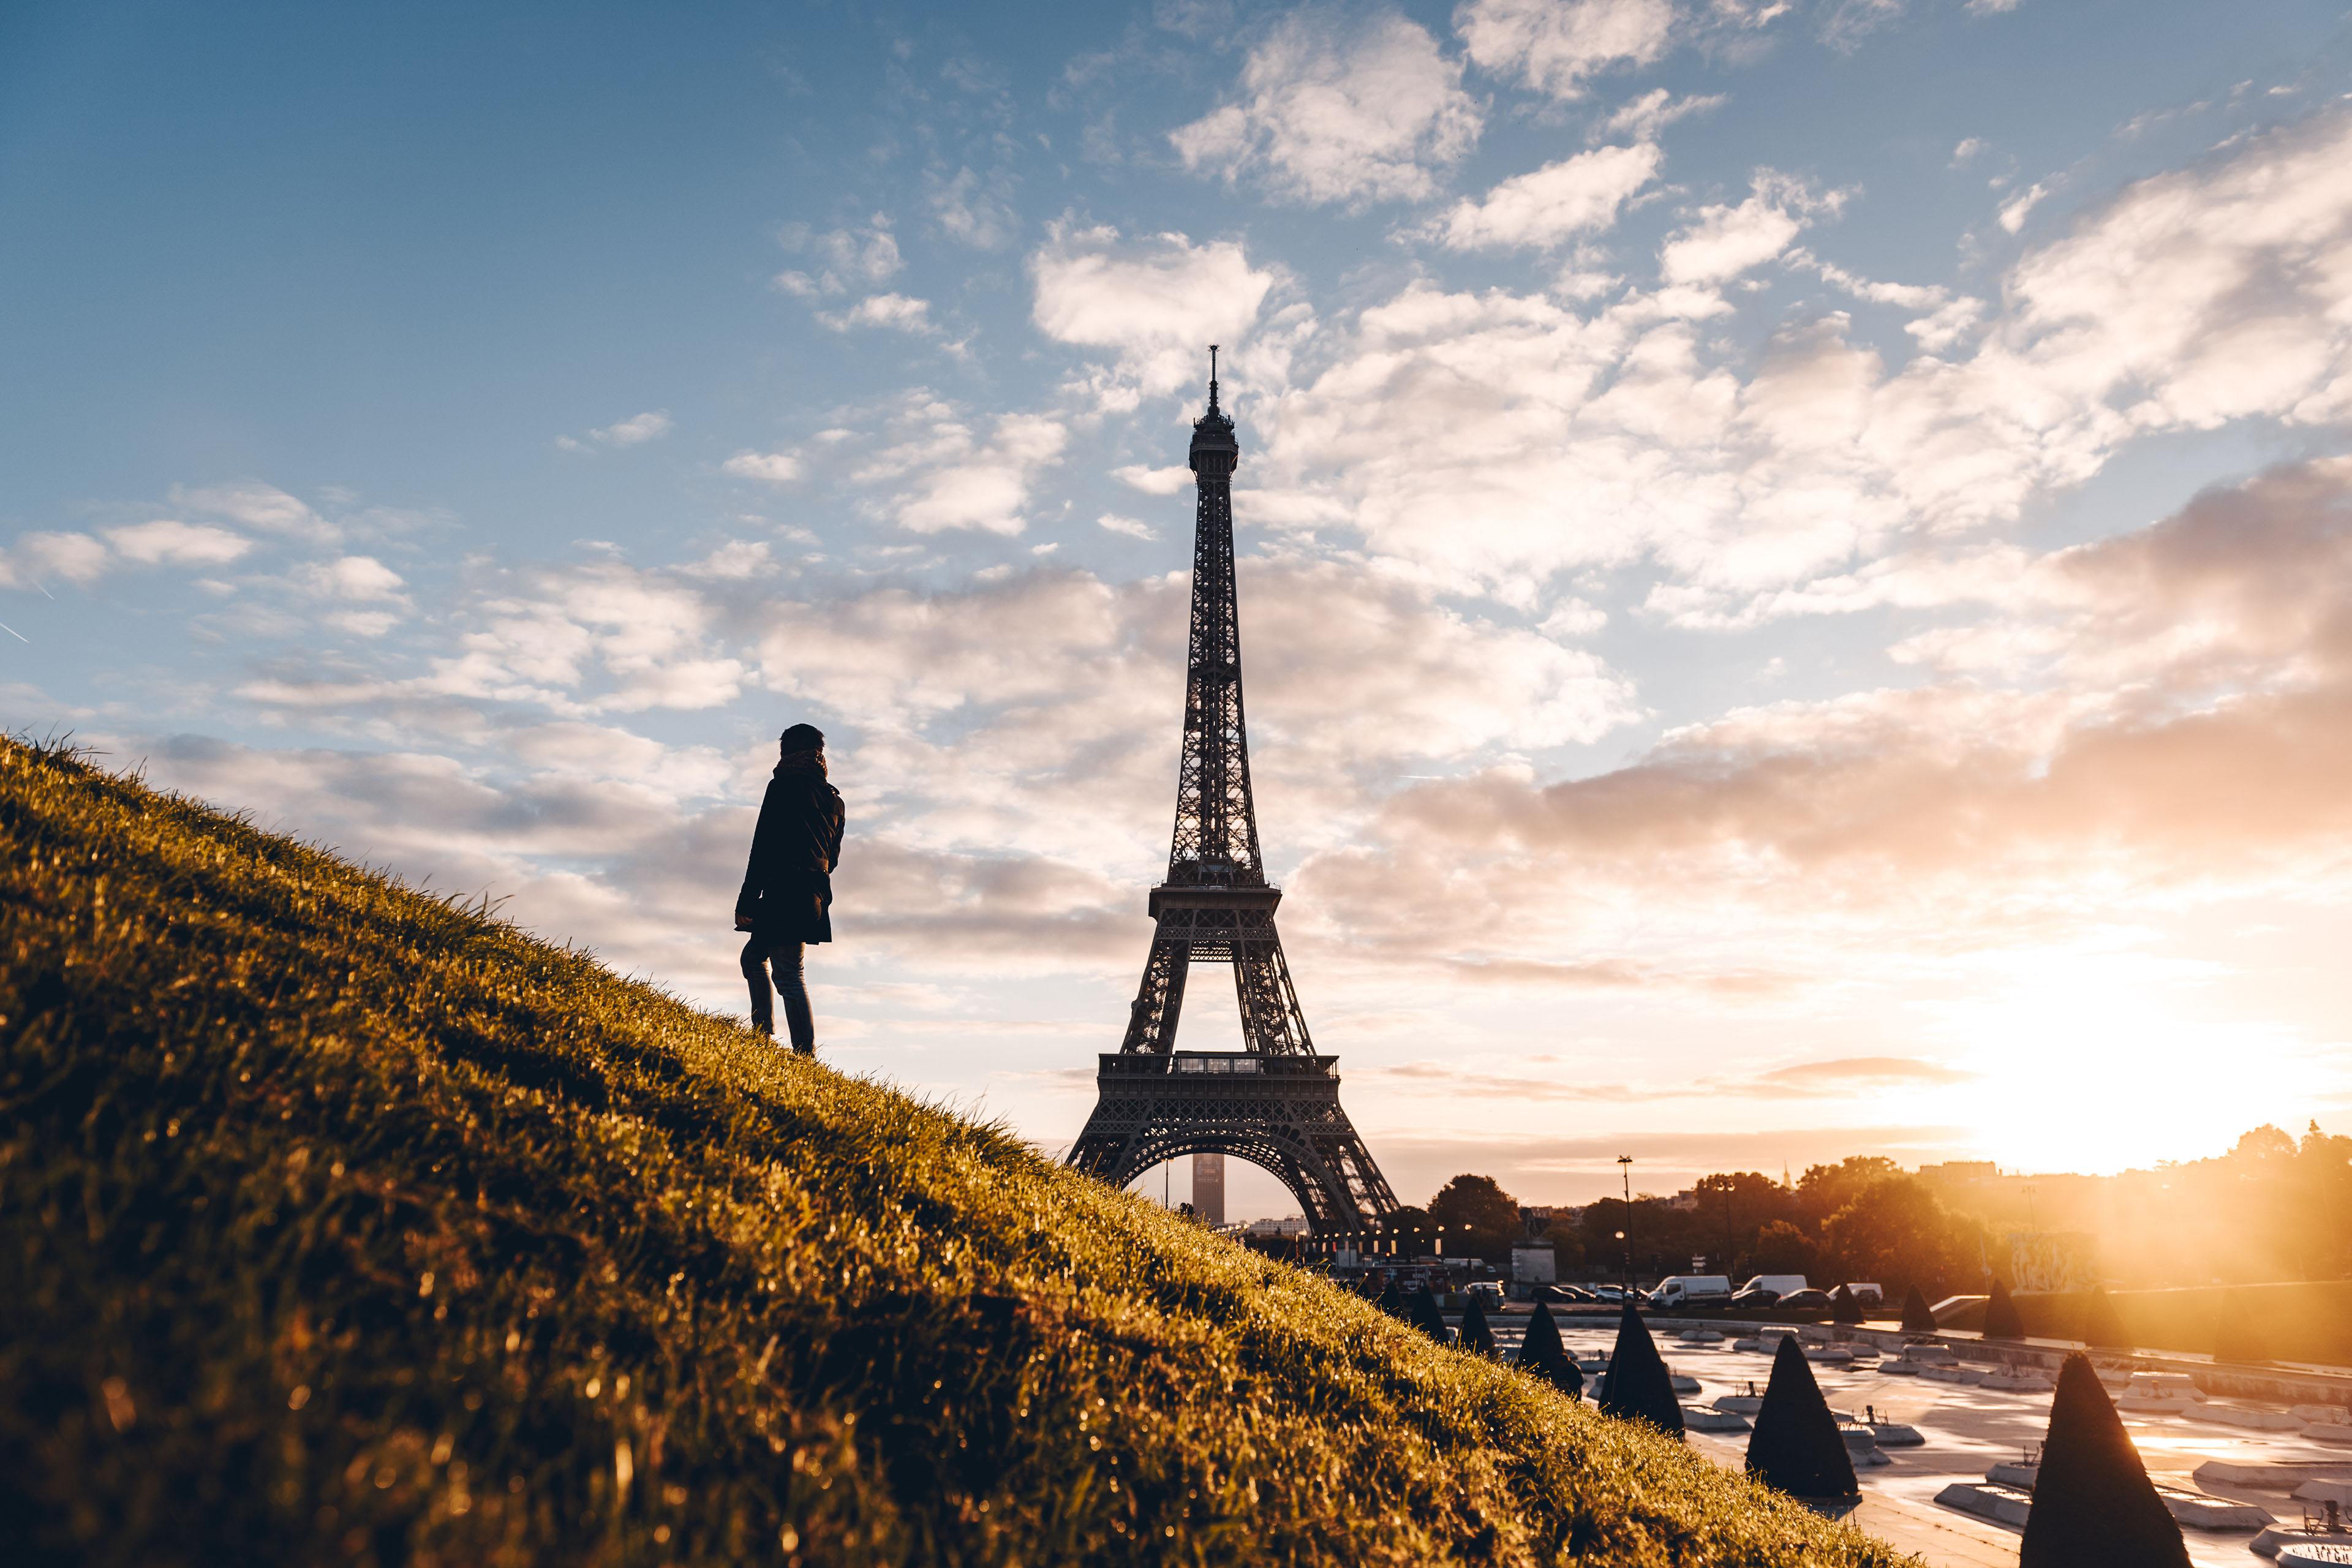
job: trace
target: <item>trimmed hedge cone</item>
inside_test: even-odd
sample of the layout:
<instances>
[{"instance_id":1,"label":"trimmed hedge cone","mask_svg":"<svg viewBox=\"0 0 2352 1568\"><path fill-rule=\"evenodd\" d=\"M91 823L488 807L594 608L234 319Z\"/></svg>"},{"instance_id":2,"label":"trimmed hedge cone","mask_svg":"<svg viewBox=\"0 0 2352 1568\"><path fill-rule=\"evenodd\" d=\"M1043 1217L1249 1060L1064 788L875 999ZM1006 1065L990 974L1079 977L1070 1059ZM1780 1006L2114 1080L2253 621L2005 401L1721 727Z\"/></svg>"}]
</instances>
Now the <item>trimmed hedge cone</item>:
<instances>
[{"instance_id":1,"label":"trimmed hedge cone","mask_svg":"<svg viewBox=\"0 0 2352 1568\"><path fill-rule=\"evenodd\" d=\"M1841 1324L1860 1324L1864 1320L1863 1305L1855 1297L1848 1285L1841 1284L1832 1299L1832 1321Z\"/></svg>"},{"instance_id":2,"label":"trimmed hedge cone","mask_svg":"<svg viewBox=\"0 0 2352 1568\"><path fill-rule=\"evenodd\" d=\"M1563 1347L1555 1321L1547 1305L1538 1302L1531 1317L1522 1343L1517 1364L1520 1370L1543 1379L1573 1396L1581 1397L1582 1373Z\"/></svg>"},{"instance_id":3,"label":"trimmed hedge cone","mask_svg":"<svg viewBox=\"0 0 2352 1568\"><path fill-rule=\"evenodd\" d=\"M1623 1419L1643 1421L1678 1437L1685 1433L1684 1416L1666 1368L1647 1329L1630 1300L1622 1308L1619 1333L1602 1384L1600 1405L1602 1413Z\"/></svg>"},{"instance_id":4,"label":"trimmed hedge cone","mask_svg":"<svg viewBox=\"0 0 2352 1568\"><path fill-rule=\"evenodd\" d=\"M1478 1297L1474 1294L1469 1298L1456 1338L1457 1348L1482 1355L1494 1355L1496 1346L1495 1339Z\"/></svg>"},{"instance_id":5,"label":"trimmed hedge cone","mask_svg":"<svg viewBox=\"0 0 2352 1568\"><path fill-rule=\"evenodd\" d=\"M1844 1442L1794 1335L1781 1338L1747 1452L1746 1469L1750 1476L1781 1492L1803 1499L1842 1499L1858 1496L1858 1488Z\"/></svg>"},{"instance_id":6,"label":"trimmed hedge cone","mask_svg":"<svg viewBox=\"0 0 2352 1568\"><path fill-rule=\"evenodd\" d=\"M1451 1345L1453 1334L1433 1293L1424 1289L1413 1292L1408 1300L1407 1320L1441 1345Z\"/></svg>"},{"instance_id":7,"label":"trimmed hedge cone","mask_svg":"<svg viewBox=\"0 0 2352 1568\"><path fill-rule=\"evenodd\" d=\"M2084 1309L2082 1337L2085 1345L2094 1348L2131 1348L2132 1342L2112 1301L2103 1288L2095 1285Z\"/></svg>"},{"instance_id":8,"label":"trimmed hedge cone","mask_svg":"<svg viewBox=\"0 0 2352 1568\"><path fill-rule=\"evenodd\" d=\"M1936 1332L1938 1326L1927 1303L1917 1287L1914 1284L1906 1292L1902 1313L1901 1328L1904 1332Z\"/></svg>"},{"instance_id":9,"label":"trimmed hedge cone","mask_svg":"<svg viewBox=\"0 0 2352 1568\"><path fill-rule=\"evenodd\" d=\"M1991 1283L1990 1295L1983 1320L1982 1337L1987 1339L2023 1340L2026 1336L2021 1315L2005 1283L1996 1278Z\"/></svg>"},{"instance_id":10,"label":"trimmed hedge cone","mask_svg":"<svg viewBox=\"0 0 2352 1568\"><path fill-rule=\"evenodd\" d=\"M2061 1370L2021 1551L2020 1568L2095 1568L2105 1563L2131 1568L2189 1568L2190 1560L2180 1531L2149 1480L2142 1462L2086 1354L2069 1354Z\"/></svg>"}]
</instances>

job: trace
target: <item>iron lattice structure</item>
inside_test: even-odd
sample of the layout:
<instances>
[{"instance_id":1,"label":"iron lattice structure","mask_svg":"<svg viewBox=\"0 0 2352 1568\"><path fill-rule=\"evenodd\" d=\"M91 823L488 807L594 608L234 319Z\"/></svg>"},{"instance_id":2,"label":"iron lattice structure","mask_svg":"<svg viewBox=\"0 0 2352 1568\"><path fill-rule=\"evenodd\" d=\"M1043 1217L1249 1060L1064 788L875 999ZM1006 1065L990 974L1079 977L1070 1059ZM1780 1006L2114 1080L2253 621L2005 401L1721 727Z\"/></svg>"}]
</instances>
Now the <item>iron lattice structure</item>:
<instances>
[{"instance_id":1,"label":"iron lattice structure","mask_svg":"<svg viewBox=\"0 0 2352 1568\"><path fill-rule=\"evenodd\" d=\"M1233 419L1220 409L1213 351L1209 409L1195 424L1189 458L1198 490L1186 699L1176 814L1166 879L1149 896L1156 930L1120 1051L1100 1057L1097 1105L1068 1157L1070 1163L1118 1186L1183 1153L1221 1152L1245 1160L1275 1173L1294 1193L1317 1235L1379 1229L1398 1211L1399 1204L1339 1103L1336 1057L1316 1055L1274 922L1282 893L1265 879L1250 784L1236 605L1231 479L1239 457ZM1178 1052L1174 1047L1190 967L1195 961L1229 963L1234 971L1244 1049L1238 1053Z\"/></svg>"}]
</instances>

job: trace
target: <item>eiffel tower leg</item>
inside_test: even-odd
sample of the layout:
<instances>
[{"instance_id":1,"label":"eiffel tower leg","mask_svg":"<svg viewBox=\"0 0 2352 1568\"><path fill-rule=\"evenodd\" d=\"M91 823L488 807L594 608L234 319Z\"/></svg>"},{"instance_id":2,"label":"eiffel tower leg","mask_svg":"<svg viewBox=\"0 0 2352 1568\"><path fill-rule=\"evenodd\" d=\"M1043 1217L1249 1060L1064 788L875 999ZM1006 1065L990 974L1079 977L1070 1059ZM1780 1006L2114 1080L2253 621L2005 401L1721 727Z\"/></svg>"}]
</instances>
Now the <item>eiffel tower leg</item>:
<instances>
[{"instance_id":1,"label":"eiffel tower leg","mask_svg":"<svg viewBox=\"0 0 2352 1568\"><path fill-rule=\"evenodd\" d=\"M1156 934L1131 1012L1130 1020L1121 1051L1165 1054L1173 1048L1191 959L1191 942L1164 934Z\"/></svg>"},{"instance_id":2,"label":"eiffel tower leg","mask_svg":"<svg viewBox=\"0 0 2352 1568\"><path fill-rule=\"evenodd\" d=\"M1245 1049L1269 1055L1286 1054L1313 1055L1313 1047L1271 918L1260 917L1244 927L1234 942L1234 972Z\"/></svg>"}]
</instances>

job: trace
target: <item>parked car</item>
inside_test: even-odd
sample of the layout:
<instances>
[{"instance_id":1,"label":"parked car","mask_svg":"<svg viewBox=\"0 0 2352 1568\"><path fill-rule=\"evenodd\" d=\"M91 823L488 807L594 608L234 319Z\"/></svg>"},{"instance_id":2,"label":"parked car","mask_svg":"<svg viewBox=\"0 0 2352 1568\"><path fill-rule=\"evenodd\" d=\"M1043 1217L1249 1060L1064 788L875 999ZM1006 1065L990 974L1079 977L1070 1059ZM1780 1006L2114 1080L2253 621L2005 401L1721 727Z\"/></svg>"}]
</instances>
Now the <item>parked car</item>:
<instances>
[{"instance_id":1,"label":"parked car","mask_svg":"<svg viewBox=\"0 0 2352 1568\"><path fill-rule=\"evenodd\" d=\"M1600 1299L1593 1291L1570 1284L1547 1284L1535 1288L1534 1297L1538 1301L1588 1304L1597 1302Z\"/></svg>"},{"instance_id":2,"label":"parked car","mask_svg":"<svg viewBox=\"0 0 2352 1568\"><path fill-rule=\"evenodd\" d=\"M1774 1304L1777 1310L1787 1310L1828 1312L1833 1304L1830 1293L1817 1289L1807 1288L1780 1296Z\"/></svg>"},{"instance_id":3,"label":"parked car","mask_svg":"<svg viewBox=\"0 0 2352 1568\"><path fill-rule=\"evenodd\" d=\"M1758 1287L1740 1289L1729 1298L1728 1306L1734 1310L1759 1310L1773 1307L1780 1299L1780 1293L1772 1289Z\"/></svg>"},{"instance_id":4,"label":"parked car","mask_svg":"<svg viewBox=\"0 0 2352 1568\"><path fill-rule=\"evenodd\" d=\"M1477 1300L1483 1308L1500 1310L1503 1302L1502 1289L1498 1281L1473 1281L1465 1286L1465 1293Z\"/></svg>"},{"instance_id":5,"label":"parked car","mask_svg":"<svg viewBox=\"0 0 2352 1568\"><path fill-rule=\"evenodd\" d=\"M1661 1281L1647 1298L1649 1305L1660 1309L1693 1306L1700 1304L1720 1305L1732 1294L1730 1279L1721 1275L1693 1275L1689 1276L1671 1276Z\"/></svg>"},{"instance_id":6,"label":"parked car","mask_svg":"<svg viewBox=\"0 0 2352 1568\"><path fill-rule=\"evenodd\" d=\"M1871 1305L1883 1304L1885 1298L1882 1288L1879 1284L1872 1282L1854 1282L1849 1281L1843 1287L1856 1301Z\"/></svg>"},{"instance_id":7,"label":"parked car","mask_svg":"<svg viewBox=\"0 0 2352 1568\"><path fill-rule=\"evenodd\" d=\"M1596 1300L1612 1305L1622 1304L1626 1297L1626 1292L1619 1287L1612 1285L1600 1285L1592 1288L1592 1294Z\"/></svg>"}]
</instances>

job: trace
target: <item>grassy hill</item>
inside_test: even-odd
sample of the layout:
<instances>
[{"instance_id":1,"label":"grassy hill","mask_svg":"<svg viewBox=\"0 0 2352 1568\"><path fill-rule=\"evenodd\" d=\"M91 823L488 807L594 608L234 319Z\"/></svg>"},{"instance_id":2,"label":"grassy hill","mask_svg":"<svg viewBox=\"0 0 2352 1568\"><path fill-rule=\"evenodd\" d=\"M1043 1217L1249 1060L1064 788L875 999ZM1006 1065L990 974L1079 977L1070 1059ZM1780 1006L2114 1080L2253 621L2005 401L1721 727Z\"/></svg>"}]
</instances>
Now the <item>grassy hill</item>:
<instances>
[{"instance_id":1,"label":"grassy hill","mask_svg":"<svg viewBox=\"0 0 2352 1568\"><path fill-rule=\"evenodd\" d=\"M1434 1347L1319 1279L1269 1263L1045 1161L1008 1135L805 1061L569 951L55 750L0 742L0 1530L18 1563L1885 1563L1895 1554L1498 1366Z\"/></svg>"}]
</instances>

